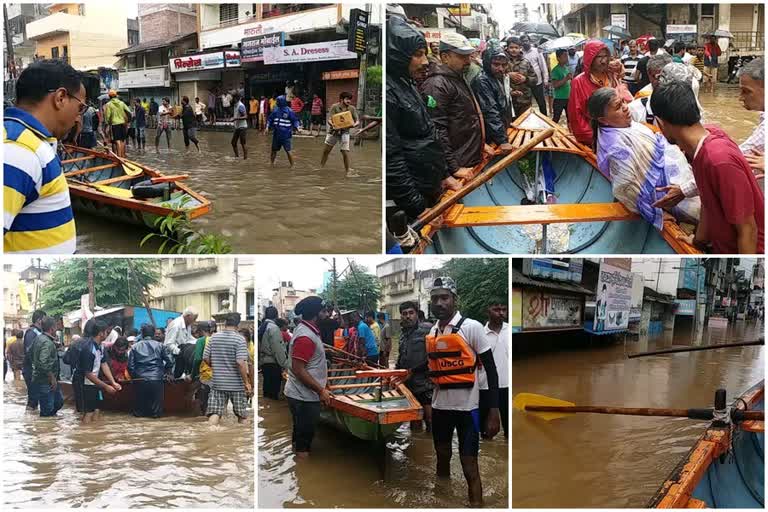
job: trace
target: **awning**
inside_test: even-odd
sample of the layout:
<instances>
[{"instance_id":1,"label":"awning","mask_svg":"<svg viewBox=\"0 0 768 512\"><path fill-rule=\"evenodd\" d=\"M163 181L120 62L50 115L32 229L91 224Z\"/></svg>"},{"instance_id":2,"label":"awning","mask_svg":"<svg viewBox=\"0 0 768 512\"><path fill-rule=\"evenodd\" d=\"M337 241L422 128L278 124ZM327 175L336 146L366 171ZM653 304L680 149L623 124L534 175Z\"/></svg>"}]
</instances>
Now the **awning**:
<instances>
[{"instance_id":1,"label":"awning","mask_svg":"<svg viewBox=\"0 0 768 512\"><path fill-rule=\"evenodd\" d=\"M115 55L120 56L158 49L171 46L177 42L191 36L196 35L196 31L190 33L173 35L170 39L165 38L146 41L130 47L119 50Z\"/></svg>"},{"instance_id":2,"label":"awning","mask_svg":"<svg viewBox=\"0 0 768 512\"><path fill-rule=\"evenodd\" d=\"M557 281L534 278L523 275L522 273L513 268L512 271L512 282L513 286L534 287L586 295L594 295L595 292L572 282Z\"/></svg>"}]
</instances>

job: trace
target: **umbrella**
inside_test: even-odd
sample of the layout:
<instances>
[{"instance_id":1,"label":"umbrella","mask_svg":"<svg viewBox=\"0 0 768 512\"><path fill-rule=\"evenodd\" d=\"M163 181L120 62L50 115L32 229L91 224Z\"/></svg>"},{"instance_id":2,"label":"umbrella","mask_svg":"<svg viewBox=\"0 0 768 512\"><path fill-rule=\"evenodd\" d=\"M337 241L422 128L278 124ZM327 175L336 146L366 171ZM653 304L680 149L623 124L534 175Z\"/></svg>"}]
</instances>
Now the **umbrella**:
<instances>
[{"instance_id":1,"label":"umbrella","mask_svg":"<svg viewBox=\"0 0 768 512\"><path fill-rule=\"evenodd\" d=\"M615 35L621 38L631 38L631 34L621 27L613 25L603 27L603 31L607 32L608 34Z\"/></svg>"},{"instance_id":2,"label":"umbrella","mask_svg":"<svg viewBox=\"0 0 768 512\"><path fill-rule=\"evenodd\" d=\"M582 33L569 33L565 35L571 37L587 39L587 37Z\"/></svg>"},{"instance_id":3,"label":"umbrella","mask_svg":"<svg viewBox=\"0 0 768 512\"><path fill-rule=\"evenodd\" d=\"M580 45L587 39L583 37L564 36L559 38L548 41L540 46L540 49L547 52L551 52L560 49L566 49L574 47Z\"/></svg>"},{"instance_id":4,"label":"umbrella","mask_svg":"<svg viewBox=\"0 0 768 512\"><path fill-rule=\"evenodd\" d=\"M544 23L526 22L517 22L512 28L512 30L518 33L549 35L553 37L559 37L560 35L556 29L552 25Z\"/></svg>"},{"instance_id":5,"label":"umbrella","mask_svg":"<svg viewBox=\"0 0 768 512\"><path fill-rule=\"evenodd\" d=\"M707 32L702 35L706 37L713 36L715 36L721 38L727 38L731 39L734 37L730 32L726 30L718 29L719 30L711 31Z\"/></svg>"}]
</instances>

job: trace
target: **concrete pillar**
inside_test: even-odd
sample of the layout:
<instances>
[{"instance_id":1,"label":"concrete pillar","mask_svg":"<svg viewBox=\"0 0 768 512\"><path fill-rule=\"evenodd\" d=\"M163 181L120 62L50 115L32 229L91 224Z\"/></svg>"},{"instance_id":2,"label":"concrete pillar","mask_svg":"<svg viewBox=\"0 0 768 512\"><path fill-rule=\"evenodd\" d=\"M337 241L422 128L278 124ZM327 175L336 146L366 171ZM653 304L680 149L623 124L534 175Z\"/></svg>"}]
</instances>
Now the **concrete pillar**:
<instances>
[{"instance_id":1,"label":"concrete pillar","mask_svg":"<svg viewBox=\"0 0 768 512\"><path fill-rule=\"evenodd\" d=\"M648 335L649 327L651 316L652 303L644 300L642 307L640 323L639 328L639 334L641 338L647 337Z\"/></svg>"}]
</instances>

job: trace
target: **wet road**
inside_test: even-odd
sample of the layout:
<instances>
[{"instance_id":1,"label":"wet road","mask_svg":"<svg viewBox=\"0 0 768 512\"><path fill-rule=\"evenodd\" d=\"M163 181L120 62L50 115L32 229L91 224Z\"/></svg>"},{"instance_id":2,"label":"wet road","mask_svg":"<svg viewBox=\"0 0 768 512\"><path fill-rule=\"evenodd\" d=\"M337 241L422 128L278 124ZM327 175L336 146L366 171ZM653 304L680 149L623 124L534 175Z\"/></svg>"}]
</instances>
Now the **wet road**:
<instances>
[{"instance_id":1,"label":"wet road","mask_svg":"<svg viewBox=\"0 0 768 512\"><path fill-rule=\"evenodd\" d=\"M512 503L514 507L643 507L705 428L707 423L693 420L581 414L546 422L515 410L512 414ZM711 406L716 388L726 388L729 402L764 377L764 347L747 347L654 356L627 360L623 344L606 347L546 353L513 358L513 393L530 392L567 400L582 405L610 405L634 407L663 407L682 408ZM755 339L764 329L741 321L733 328L704 332L702 343L721 343ZM628 343L626 350L631 352L691 344L690 331L673 340L668 337L660 342Z\"/></svg>"},{"instance_id":2,"label":"wet road","mask_svg":"<svg viewBox=\"0 0 768 512\"><path fill-rule=\"evenodd\" d=\"M744 142L750 135L759 122L759 112L747 111L739 100L739 89L737 84L727 85L719 82L714 94L701 91L699 95L699 101L704 109L703 116L705 124L715 124L725 131L738 144Z\"/></svg>"},{"instance_id":3,"label":"wet road","mask_svg":"<svg viewBox=\"0 0 768 512\"><path fill-rule=\"evenodd\" d=\"M378 448L321 424L313 442L312 455L308 460L297 462L291 454L291 420L287 403L260 399L257 438L259 468L259 508L315 507L320 508L460 508L468 505L466 484L462 473L455 438L450 481L438 481L434 475L436 464L431 435L424 432L412 433L406 424L388 440L386 448ZM480 468L486 508L506 508L508 503L508 441L501 435L490 441L481 441Z\"/></svg>"},{"instance_id":4,"label":"wet road","mask_svg":"<svg viewBox=\"0 0 768 512\"><path fill-rule=\"evenodd\" d=\"M26 394L24 384L7 381L4 388L3 477L3 503L9 507L106 507L137 508L142 507L253 508L253 419L244 425L237 425L230 410L219 427L209 427L203 417L167 417L156 420L140 419L124 413L104 413L102 422L80 427L71 405L66 403L58 418L42 419L36 414L25 413Z\"/></svg>"},{"instance_id":5,"label":"wet road","mask_svg":"<svg viewBox=\"0 0 768 512\"><path fill-rule=\"evenodd\" d=\"M235 158L230 144L231 132L199 131L201 153L197 153L192 144L190 151L185 151L181 130L173 131L171 150L166 149L164 137L160 143L160 155L154 152L154 130L147 130L147 153L142 155L129 148L127 157L168 174L190 174L187 184L213 201L213 211L193 222L207 232L223 234L229 238L234 253L379 253L381 249L381 191L382 185L381 142L365 140L361 146L351 146L351 165L359 177L346 177L338 145L331 153L325 169L319 169L324 137L293 136L294 169L289 169L285 153L278 155L275 169L268 166L272 139L249 129L247 146L249 151L247 160ZM76 219L78 231L78 253L121 253L154 252L150 247L139 248L139 243L146 234L143 230L122 225L116 230L115 225L96 217L79 214Z\"/></svg>"}]
</instances>

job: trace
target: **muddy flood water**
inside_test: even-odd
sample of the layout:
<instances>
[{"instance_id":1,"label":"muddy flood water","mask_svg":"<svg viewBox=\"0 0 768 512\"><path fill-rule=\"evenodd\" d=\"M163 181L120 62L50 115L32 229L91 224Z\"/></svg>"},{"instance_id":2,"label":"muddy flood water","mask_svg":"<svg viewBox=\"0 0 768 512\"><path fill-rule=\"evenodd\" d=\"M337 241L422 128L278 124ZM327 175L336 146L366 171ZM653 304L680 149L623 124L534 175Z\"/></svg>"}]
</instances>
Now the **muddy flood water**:
<instances>
[{"instance_id":1,"label":"muddy flood water","mask_svg":"<svg viewBox=\"0 0 768 512\"><path fill-rule=\"evenodd\" d=\"M411 432L408 425L403 426L381 447L361 441L321 423L314 439L310 459L298 462L293 458L291 448L291 419L287 403L260 399L257 431L259 496L259 508L284 508L303 507L326 508L460 508L468 505L467 488L459 462L457 442L455 438L450 481L437 480L435 476L436 461L431 435L424 432ZM508 504L508 441L500 434L490 441L481 441L480 468L485 506L489 508L506 508Z\"/></svg>"},{"instance_id":2,"label":"muddy flood water","mask_svg":"<svg viewBox=\"0 0 768 512\"><path fill-rule=\"evenodd\" d=\"M381 251L381 207L382 173L380 141L364 141L361 146L351 146L351 166L359 176L347 178L338 146L331 152L325 169L319 167L324 137L293 136L294 169L289 169L284 152L278 155L275 168L269 168L271 137L249 130L247 137L248 159L235 158L230 143L230 131L203 131L198 133L201 151L197 152L192 144L186 152L180 129L173 132L170 152L166 147L165 138L161 139L159 156L154 149L154 130L147 130L147 150L144 155L128 148L127 158L147 165L169 175L190 174L186 184L212 201L214 210L193 222L206 232L226 235L235 253L377 253ZM79 253L123 253L156 252L151 244L139 249L139 243L148 231L121 224L117 230L115 224L98 217L76 214Z\"/></svg>"},{"instance_id":3,"label":"muddy flood water","mask_svg":"<svg viewBox=\"0 0 768 512\"><path fill-rule=\"evenodd\" d=\"M590 414L577 414L547 422L515 409L512 414L512 503L514 507L631 507L642 508L707 426L706 422L677 418L657 418ZM585 405L677 408L712 407L716 388L726 388L729 403L764 377L765 347L743 347L626 359L626 352L639 352L692 344L690 331L673 339L669 336L656 342L632 342L616 345L526 355L512 358L512 395L522 392L536 393ZM708 344L755 340L763 333L763 325L740 321L730 328L705 331L693 344Z\"/></svg>"},{"instance_id":4,"label":"muddy flood water","mask_svg":"<svg viewBox=\"0 0 768 512\"><path fill-rule=\"evenodd\" d=\"M85 426L76 421L72 404L66 404L56 418L39 418L38 413L25 413L26 393L23 383L9 381L4 384L3 479L3 506L11 508L83 507L106 508L174 507L195 508L254 508L253 419L244 425L237 424L230 410L218 427L208 427L204 417L166 417L155 420L135 418L127 413L104 413L101 422Z\"/></svg>"}]
</instances>

